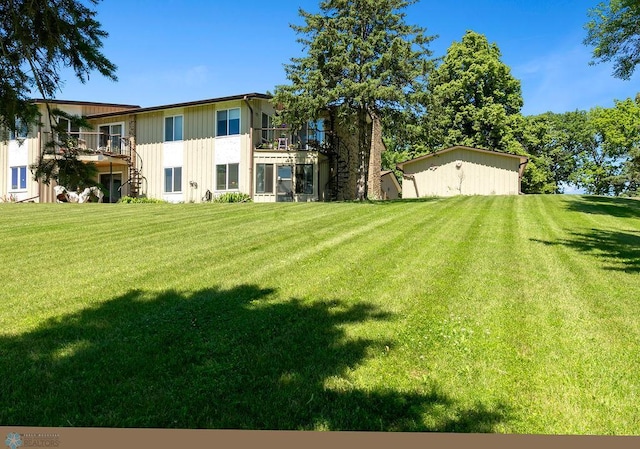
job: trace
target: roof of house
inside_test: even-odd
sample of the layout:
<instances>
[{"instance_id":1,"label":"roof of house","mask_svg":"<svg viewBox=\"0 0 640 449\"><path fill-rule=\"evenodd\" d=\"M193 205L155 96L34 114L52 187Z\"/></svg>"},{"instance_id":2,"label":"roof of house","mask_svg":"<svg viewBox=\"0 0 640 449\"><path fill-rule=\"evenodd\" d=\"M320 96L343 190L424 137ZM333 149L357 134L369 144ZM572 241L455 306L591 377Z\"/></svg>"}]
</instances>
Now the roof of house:
<instances>
[{"instance_id":1,"label":"roof of house","mask_svg":"<svg viewBox=\"0 0 640 449\"><path fill-rule=\"evenodd\" d=\"M235 95L202 100L164 105L133 109L128 111L124 111L91 115L87 118L101 118L121 115L131 113L138 113L151 112L168 109L180 108L203 105L222 102L256 98L268 100L273 97L269 95L260 93L249 93L247 94Z\"/></svg>"},{"instance_id":2,"label":"roof of house","mask_svg":"<svg viewBox=\"0 0 640 449\"><path fill-rule=\"evenodd\" d=\"M98 102L80 101L71 100L41 99L32 99L31 101L36 104L41 104L66 105L91 106L116 107L120 108L129 109L140 109L140 105L134 105L118 104Z\"/></svg>"},{"instance_id":3,"label":"roof of house","mask_svg":"<svg viewBox=\"0 0 640 449\"><path fill-rule=\"evenodd\" d=\"M423 155L413 159L399 163L396 165L399 170L403 170L404 166L408 164L420 161L441 155L452 151L461 149L466 150L506 157L512 158L516 158L520 160L522 165L528 163L528 159L526 156L518 155L490 150L478 148L463 146L454 146L452 147L446 148L430 154Z\"/></svg>"},{"instance_id":4,"label":"roof of house","mask_svg":"<svg viewBox=\"0 0 640 449\"><path fill-rule=\"evenodd\" d=\"M391 178L393 182L396 186L399 192L403 191L402 190L402 186L399 183L393 171L391 170L385 170L381 171L381 180L384 176L391 175L390 180Z\"/></svg>"}]
</instances>

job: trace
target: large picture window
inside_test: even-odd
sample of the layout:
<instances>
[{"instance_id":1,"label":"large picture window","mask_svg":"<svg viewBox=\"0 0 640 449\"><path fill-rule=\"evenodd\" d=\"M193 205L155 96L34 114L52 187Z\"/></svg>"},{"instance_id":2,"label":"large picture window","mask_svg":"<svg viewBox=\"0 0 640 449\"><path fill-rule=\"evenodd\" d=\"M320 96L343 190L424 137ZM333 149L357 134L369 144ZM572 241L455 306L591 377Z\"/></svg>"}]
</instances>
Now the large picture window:
<instances>
[{"instance_id":1,"label":"large picture window","mask_svg":"<svg viewBox=\"0 0 640 449\"><path fill-rule=\"evenodd\" d=\"M165 142L178 141L183 140L183 118L182 114L177 116L165 117Z\"/></svg>"},{"instance_id":2,"label":"large picture window","mask_svg":"<svg viewBox=\"0 0 640 449\"><path fill-rule=\"evenodd\" d=\"M173 167L169 168L165 168L165 193L178 193L182 191L182 167Z\"/></svg>"},{"instance_id":3,"label":"large picture window","mask_svg":"<svg viewBox=\"0 0 640 449\"><path fill-rule=\"evenodd\" d=\"M234 108L236 109L221 110L217 112L217 136L221 136L236 135L240 134L240 108Z\"/></svg>"},{"instance_id":4,"label":"large picture window","mask_svg":"<svg viewBox=\"0 0 640 449\"><path fill-rule=\"evenodd\" d=\"M239 187L239 163L234 163L232 164L220 164L216 166L216 190L220 191L229 190L237 190Z\"/></svg>"},{"instance_id":5,"label":"large picture window","mask_svg":"<svg viewBox=\"0 0 640 449\"><path fill-rule=\"evenodd\" d=\"M27 188L27 166L19 166L17 167L11 167L11 190L23 190Z\"/></svg>"},{"instance_id":6,"label":"large picture window","mask_svg":"<svg viewBox=\"0 0 640 449\"><path fill-rule=\"evenodd\" d=\"M274 164L256 164L256 193L261 194L274 194Z\"/></svg>"}]
</instances>

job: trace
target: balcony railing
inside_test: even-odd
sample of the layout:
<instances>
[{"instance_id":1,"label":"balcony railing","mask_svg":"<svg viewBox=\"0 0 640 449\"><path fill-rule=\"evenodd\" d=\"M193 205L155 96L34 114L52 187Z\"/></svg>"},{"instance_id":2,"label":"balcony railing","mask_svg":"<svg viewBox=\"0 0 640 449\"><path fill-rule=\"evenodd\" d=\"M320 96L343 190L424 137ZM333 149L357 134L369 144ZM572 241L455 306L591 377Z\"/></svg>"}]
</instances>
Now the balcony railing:
<instances>
[{"instance_id":1,"label":"balcony railing","mask_svg":"<svg viewBox=\"0 0 640 449\"><path fill-rule=\"evenodd\" d=\"M257 136L254 136L256 149L268 149L285 151L298 150L321 150L327 147L328 140L327 131L309 128L299 131L294 131L286 127L278 127L276 128L258 128L256 131Z\"/></svg>"},{"instance_id":2,"label":"balcony railing","mask_svg":"<svg viewBox=\"0 0 640 449\"><path fill-rule=\"evenodd\" d=\"M102 154L120 156L129 156L129 138L118 135L113 135L96 132L72 132L65 136L48 134L43 141L43 151L47 154L63 154L68 147L76 150L82 154ZM62 141L65 138L66 142Z\"/></svg>"}]
</instances>

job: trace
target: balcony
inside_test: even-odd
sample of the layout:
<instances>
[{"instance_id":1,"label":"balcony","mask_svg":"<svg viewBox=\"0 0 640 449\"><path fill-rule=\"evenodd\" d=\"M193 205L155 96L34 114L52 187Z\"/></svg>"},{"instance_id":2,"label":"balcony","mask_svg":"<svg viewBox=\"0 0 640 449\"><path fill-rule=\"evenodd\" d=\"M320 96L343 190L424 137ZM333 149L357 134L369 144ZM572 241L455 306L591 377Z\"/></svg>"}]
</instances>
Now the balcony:
<instances>
[{"instance_id":1,"label":"balcony","mask_svg":"<svg viewBox=\"0 0 640 449\"><path fill-rule=\"evenodd\" d=\"M89 155L102 154L110 156L117 156L126 157L130 155L129 142L129 138L118 135L111 135L103 133L93 132L75 132L62 137L58 136L54 136L50 133L46 133L42 142L44 154L63 154L70 150L75 151L80 155ZM62 142L63 137L66 141Z\"/></svg>"},{"instance_id":2,"label":"balcony","mask_svg":"<svg viewBox=\"0 0 640 449\"><path fill-rule=\"evenodd\" d=\"M324 151L328 146L328 136L326 130L308 126L304 129L295 131L285 126L280 127L258 128L254 134L255 150L262 150L291 151Z\"/></svg>"},{"instance_id":3,"label":"balcony","mask_svg":"<svg viewBox=\"0 0 640 449\"><path fill-rule=\"evenodd\" d=\"M131 151L129 138L118 135L113 135L96 132L74 132L64 136L53 135L45 132L42 141L42 151L46 158L50 159L62 157L68 154L75 154L79 160L90 161L100 165L112 163L121 164L126 164L131 155ZM66 142L62 142L63 138Z\"/></svg>"}]
</instances>

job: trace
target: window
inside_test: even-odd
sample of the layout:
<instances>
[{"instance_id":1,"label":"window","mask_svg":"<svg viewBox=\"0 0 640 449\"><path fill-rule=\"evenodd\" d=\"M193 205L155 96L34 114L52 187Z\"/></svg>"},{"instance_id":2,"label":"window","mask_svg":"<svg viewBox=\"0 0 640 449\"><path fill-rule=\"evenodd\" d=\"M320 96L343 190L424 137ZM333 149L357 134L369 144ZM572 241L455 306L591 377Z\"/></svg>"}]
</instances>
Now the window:
<instances>
[{"instance_id":1,"label":"window","mask_svg":"<svg viewBox=\"0 0 640 449\"><path fill-rule=\"evenodd\" d=\"M222 136L235 135L240 134L240 108L235 109L223 110L217 112L217 136Z\"/></svg>"},{"instance_id":2,"label":"window","mask_svg":"<svg viewBox=\"0 0 640 449\"><path fill-rule=\"evenodd\" d=\"M182 191L182 167L174 167L170 168L165 168L165 193L177 193Z\"/></svg>"},{"instance_id":3,"label":"window","mask_svg":"<svg viewBox=\"0 0 640 449\"><path fill-rule=\"evenodd\" d=\"M320 147L325 143L326 135L324 128L324 120L320 119L315 121L309 121L298 133L298 135L302 148L316 148Z\"/></svg>"},{"instance_id":4,"label":"window","mask_svg":"<svg viewBox=\"0 0 640 449\"><path fill-rule=\"evenodd\" d=\"M292 180L292 167L288 165L282 165L277 167L277 193L276 202L286 202L293 201Z\"/></svg>"},{"instance_id":5,"label":"window","mask_svg":"<svg viewBox=\"0 0 640 449\"><path fill-rule=\"evenodd\" d=\"M262 143L270 143L274 141L273 117L267 114L262 113Z\"/></svg>"},{"instance_id":6,"label":"window","mask_svg":"<svg viewBox=\"0 0 640 449\"><path fill-rule=\"evenodd\" d=\"M80 129L78 125L73 123L68 119L64 118L60 118L59 117L58 122L59 127L66 131L69 135L73 137L78 138L79 136Z\"/></svg>"},{"instance_id":7,"label":"window","mask_svg":"<svg viewBox=\"0 0 640 449\"><path fill-rule=\"evenodd\" d=\"M11 190L23 190L27 188L27 166L20 166L18 167L11 167Z\"/></svg>"},{"instance_id":8,"label":"window","mask_svg":"<svg viewBox=\"0 0 640 449\"><path fill-rule=\"evenodd\" d=\"M256 193L261 194L272 194L274 191L274 164L256 164Z\"/></svg>"},{"instance_id":9,"label":"window","mask_svg":"<svg viewBox=\"0 0 640 449\"><path fill-rule=\"evenodd\" d=\"M237 190L239 185L239 166L238 162L233 164L222 164L216 166L216 190L220 191L223 190Z\"/></svg>"},{"instance_id":10,"label":"window","mask_svg":"<svg viewBox=\"0 0 640 449\"><path fill-rule=\"evenodd\" d=\"M9 135L10 140L25 139L27 138L28 132L29 130L27 124L18 119L16 121L16 131L10 131L10 137Z\"/></svg>"},{"instance_id":11,"label":"window","mask_svg":"<svg viewBox=\"0 0 640 449\"><path fill-rule=\"evenodd\" d=\"M313 164L301 164L295 166L295 194L313 194Z\"/></svg>"},{"instance_id":12,"label":"window","mask_svg":"<svg viewBox=\"0 0 640 449\"><path fill-rule=\"evenodd\" d=\"M183 116L174 116L170 117L165 117L165 142L178 141L183 140Z\"/></svg>"},{"instance_id":13,"label":"window","mask_svg":"<svg viewBox=\"0 0 640 449\"><path fill-rule=\"evenodd\" d=\"M313 146L319 146L324 145L326 136L324 126L324 119L313 121L308 122L308 139L307 144Z\"/></svg>"},{"instance_id":14,"label":"window","mask_svg":"<svg viewBox=\"0 0 640 449\"><path fill-rule=\"evenodd\" d=\"M111 125L103 125L99 126L99 134L100 132L99 141L99 147L115 153L120 153L122 144L122 134L123 124L113 124Z\"/></svg>"}]
</instances>

